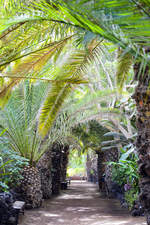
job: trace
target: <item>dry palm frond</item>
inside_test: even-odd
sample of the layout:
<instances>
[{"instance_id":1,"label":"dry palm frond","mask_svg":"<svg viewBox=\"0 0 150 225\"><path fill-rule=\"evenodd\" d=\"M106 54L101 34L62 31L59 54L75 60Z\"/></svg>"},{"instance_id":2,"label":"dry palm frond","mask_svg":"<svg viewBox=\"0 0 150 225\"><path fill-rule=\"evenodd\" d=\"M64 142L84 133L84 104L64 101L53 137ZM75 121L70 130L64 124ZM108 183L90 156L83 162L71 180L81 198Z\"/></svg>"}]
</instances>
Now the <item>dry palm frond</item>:
<instances>
[{"instance_id":1,"label":"dry palm frond","mask_svg":"<svg viewBox=\"0 0 150 225\"><path fill-rule=\"evenodd\" d=\"M26 22L20 22L20 23L12 26L8 28L2 32L1 31L0 38L1 39L2 39L9 34L17 29L25 23Z\"/></svg>"},{"instance_id":2,"label":"dry palm frond","mask_svg":"<svg viewBox=\"0 0 150 225\"><path fill-rule=\"evenodd\" d=\"M19 58L8 72L3 72L4 74L4 76L11 76L13 77L14 75L20 77L23 75L29 76L28 75L30 72L35 73L39 72L48 61L55 53L58 49L63 47L67 42L68 40L72 38L72 36L70 36L58 42L51 43L42 49L36 50L32 54L32 51L29 55L29 52L26 57L23 57L24 56L19 57ZM22 58L24 59L19 59Z\"/></svg>"}]
</instances>

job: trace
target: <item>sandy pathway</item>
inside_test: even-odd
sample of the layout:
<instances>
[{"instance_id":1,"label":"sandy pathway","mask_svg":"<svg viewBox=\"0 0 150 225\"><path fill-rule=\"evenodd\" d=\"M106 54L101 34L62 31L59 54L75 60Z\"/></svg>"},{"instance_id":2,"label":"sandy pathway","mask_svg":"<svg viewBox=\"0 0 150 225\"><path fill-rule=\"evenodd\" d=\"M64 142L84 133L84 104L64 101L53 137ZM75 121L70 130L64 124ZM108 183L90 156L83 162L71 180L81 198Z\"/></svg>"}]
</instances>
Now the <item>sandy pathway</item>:
<instances>
[{"instance_id":1,"label":"sandy pathway","mask_svg":"<svg viewBox=\"0 0 150 225\"><path fill-rule=\"evenodd\" d=\"M144 217L134 217L130 216L128 212L124 209L120 208L120 205L117 200L107 199L100 198L100 194L99 194L95 185L88 183L82 182L84 183L78 182L72 182L71 186L70 186L69 190L63 192L60 196L44 201L43 207L39 209L29 210L25 212L25 216L21 218L20 225L146 225Z\"/></svg>"}]
</instances>

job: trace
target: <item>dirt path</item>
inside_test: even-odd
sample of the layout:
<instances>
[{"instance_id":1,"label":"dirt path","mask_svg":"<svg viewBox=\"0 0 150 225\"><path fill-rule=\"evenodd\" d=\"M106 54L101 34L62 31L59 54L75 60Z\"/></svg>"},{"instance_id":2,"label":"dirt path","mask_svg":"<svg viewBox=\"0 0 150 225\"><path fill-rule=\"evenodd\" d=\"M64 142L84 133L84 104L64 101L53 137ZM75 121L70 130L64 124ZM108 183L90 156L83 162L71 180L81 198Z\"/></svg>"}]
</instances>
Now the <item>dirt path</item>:
<instances>
[{"instance_id":1,"label":"dirt path","mask_svg":"<svg viewBox=\"0 0 150 225\"><path fill-rule=\"evenodd\" d=\"M73 182L69 190L65 191L59 196L45 201L42 208L38 209L30 210L25 212L25 216L21 220L20 225L146 225L144 217L134 217L130 216L128 212L120 207L118 201L110 199L106 199L100 198L100 194L99 194L95 185L89 183Z\"/></svg>"}]
</instances>

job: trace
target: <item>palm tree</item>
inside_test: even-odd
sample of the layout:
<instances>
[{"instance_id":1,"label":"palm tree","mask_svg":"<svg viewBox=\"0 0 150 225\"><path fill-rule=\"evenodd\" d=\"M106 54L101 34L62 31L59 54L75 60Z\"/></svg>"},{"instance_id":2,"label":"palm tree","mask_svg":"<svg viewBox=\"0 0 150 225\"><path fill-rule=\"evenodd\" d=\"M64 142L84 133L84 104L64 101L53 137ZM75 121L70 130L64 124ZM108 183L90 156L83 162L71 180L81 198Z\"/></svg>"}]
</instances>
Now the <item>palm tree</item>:
<instances>
[{"instance_id":1,"label":"palm tree","mask_svg":"<svg viewBox=\"0 0 150 225\"><path fill-rule=\"evenodd\" d=\"M7 23L3 24L1 31L3 36L8 33L10 33L12 29L11 25L14 24L13 29L19 29L15 27L26 25L29 23L33 24L37 21L49 21L60 25L65 25L87 34L88 36L97 34L102 38L112 42L125 51L125 56L127 52L132 55L132 61L135 65L135 77L139 82L134 97L136 100L138 115L137 121L138 129L137 147L140 161L141 185L141 198L148 214L149 214L150 208L149 202L150 202L148 191L150 186L149 171L149 117L148 98L149 100L149 78L148 74L149 68L149 33L150 29L149 22L149 8L150 6L148 1L121 0L119 2L107 0L97 1L79 1L78 4L73 1L61 1L54 3L45 0L36 2L31 8L29 12L27 4L25 13L23 18L17 17L14 21L10 20ZM12 59L3 61L0 65L2 69L11 61L14 61L18 58L13 55ZM30 12L33 10L37 13L29 17ZM126 77L126 73L123 70L123 75L122 81ZM24 8L19 3L20 11ZM25 15L28 12L28 16ZM17 57L23 57L22 55ZM13 81L17 83L17 80ZM150 223L148 217L148 223Z\"/></svg>"},{"instance_id":2,"label":"palm tree","mask_svg":"<svg viewBox=\"0 0 150 225\"><path fill-rule=\"evenodd\" d=\"M109 136L108 140L102 135L110 130L112 134L118 132L120 136L124 136L123 137L126 142L130 140L133 135L135 131L131 125L132 118L134 114L134 112L126 106L129 102L133 104L131 100L131 90L127 90L127 86L130 84L131 78L123 86L123 93L120 95L118 95L117 88L115 83L114 74L119 71L118 65L116 64L117 58L117 53L111 53L110 55L111 49L115 47L109 44L109 48L106 50L107 42L102 42L100 47L101 51L98 56L97 62L89 68L86 75L88 78L89 82L86 86L82 87L78 87L77 91L74 91L72 98L68 99L68 101L65 105L63 110L66 110L69 119L72 119L71 123L76 127L80 124L86 127L84 131L80 132L79 139L82 140L86 149L90 148L97 151L98 157L98 171L100 187L100 190L105 189L107 194L111 195L112 183L112 178L111 174L112 166L110 165L106 165L106 162L112 161L116 162L118 159L119 150L118 141L120 142L120 140L113 140L113 135ZM105 183L106 181L106 189L102 184L102 177L104 173L106 176ZM107 146L103 147L104 142L105 140L105 145L109 143L109 147ZM105 132L102 132L102 128L106 126ZM88 120L90 124L86 124ZM85 133L85 137L81 133ZM87 143L84 143L87 138ZM89 131L87 133L86 128Z\"/></svg>"},{"instance_id":3,"label":"palm tree","mask_svg":"<svg viewBox=\"0 0 150 225\"><path fill-rule=\"evenodd\" d=\"M85 123L81 125L75 126L77 127L73 129L73 133L83 144L82 150L85 154L85 150L87 153L87 174L90 175L90 171L92 164L93 159L97 160L97 165L98 179L100 190L100 191L105 192L109 197L111 194L112 181L112 177L111 173L112 167L107 165L106 166L106 162L112 161L117 162L118 160L118 148L116 147L111 147L111 151L102 151L102 142L112 142L110 141L110 137L104 136L109 130L102 126L101 126L99 122L95 120L91 120L86 125ZM104 187L104 182L102 182L104 174L105 174L105 185ZM92 149L92 159L89 155L89 153ZM97 158L96 156L97 153Z\"/></svg>"},{"instance_id":4,"label":"palm tree","mask_svg":"<svg viewBox=\"0 0 150 225\"><path fill-rule=\"evenodd\" d=\"M93 1L85 1L75 5L74 1L70 1L61 5L57 5L62 14L57 17L56 15L53 17L53 10L51 7L49 15L56 20L56 17L60 22L60 16L63 22L64 20L64 15L72 22L71 26L76 26L100 35L102 37L116 44L127 52L122 54L127 57L126 53L130 53L134 58L132 56L133 63L136 65L134 66L135 72L135 78L139 83L136 89L134 97L136 101L137 108L138 114L137 119L138 135L136 144L139 155L139 167L141 178L140 182L141 192L140 196L143 203L148 216L147 217L147 223L150 224L149 214L150 210L149 201L150 203L149 194L150 183L149 174L150 165L149 158L149 33L150 29L149 22L149 2L145 1L124 1L114 2L107 0L93 3ZM117 73L120 77L124 75L120 80L124 80L126 73ZM131 61L127 64L131 66ZM128 70L129 66L128 65L127 70Z\"/></svg>"},{"instance_id":5,"label":"palm tree","mask_svg":"<svg viewBox=\"0 0 150 225\"><path fill-rule=\"evenodd\" d=\"M40 102L43 101L44 97L46 93L47 86L46 84L42 84L35 86L26 81L24 86L22 85L15 91L6 106L4 110L1 110L0 114L1 120L0 124L1 128L6 130L4 137L1 141L3 141L8 147L19 155L27 159L28 159L29 165L24 168L22 172L21 189L25 197L26 205L34 208L40 206L42 202L41 178L38 170L35 166L49 145L48 141L43 144L42 139L38 137L35 119L38 109L40 106ZM41 91L37 92L37 90L40 86ZM35 104L35 102L38 98L38 103Z\"/></svg>"},{"instance_id":6,"label":"palm tree","mask_svg":"<svg viewBox=\"0 0 150 225\"><path fill-rule=\"evenodd\" d=\"M27 159L28 159L29 165L24 168L22 172L22 178L20 187L23 194L26 202L26 206L34 208L40 206L42 202L42 198L45 197L47 191L44 188L46 183L41 183L41 179L44 176L40 176L39 165L39 161L44 154L52 145L52 143L58 140L59 136L66 136L58 131L59 124L56 128L53 128L50 132L50 139L49 137L44 140L38 135L36 118L38 114L39 109L46 95L48 88L48 83L33 84L26 81L24 86L22 85L15 91L5 107L0 113L1 120L0 125L1 129L7 129L2 140L8 147L19 155ZM38 164L38 169L36 168ZM48 180L51 182L51 179ZM50 187L46 187L47 189ZM50 189L51 191L51 184Z\"/></svg>"}]
</instances>

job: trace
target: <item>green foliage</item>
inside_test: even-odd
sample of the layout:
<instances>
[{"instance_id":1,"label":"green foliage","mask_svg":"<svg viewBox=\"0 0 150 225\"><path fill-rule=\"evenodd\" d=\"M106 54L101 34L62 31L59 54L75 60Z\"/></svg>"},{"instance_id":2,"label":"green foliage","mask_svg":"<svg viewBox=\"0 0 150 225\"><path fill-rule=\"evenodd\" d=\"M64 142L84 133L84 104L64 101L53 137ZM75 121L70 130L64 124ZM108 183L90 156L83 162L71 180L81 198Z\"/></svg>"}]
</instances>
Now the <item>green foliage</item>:
<instances>
[{"instance_id":1,"label":"green foliage","mask_svg":"<svg viewBox=\"0 0 150 225\"><path fill-rule=\"evenodd\" d=\"M131 189L126 192L125 193L125 199L128 204L129 210L131 210L134 205L135 202L138 198L139 194L139 190L137 188L133 188Z\"/></svg>"},{"instance_id":2,"label":"green foliage","mask_svg":"<svg viewBox=\"0 0 150 225\"><path fill-rule=\"evenodd\" d=\"M55 81L53 84L41 109L41 113L39 119L39 131L44 137L48 133L49 129L54 121L55 121L57 115L65 100L66 100L73 90L73 89L77 87L77 85L82 84L88 83L88 82L84 77L86 70L87 72L87 67L92 63L95 57L95 50L97 47L97 43L93 43L95 44L91 44L90 49L80 50L76 50L71 54L67 60L67 61L58 72L58 74L55 74Z\"/></svg>"},{"instance_id":3,"label":"green foliage","mask_svg":"<svg viewBox=\"0 0 150 225\"><path fill-rule=\"evenodd\" d=\"M119 88L119 89L121 92L124 85L125 80L126 81L129 74L129 72L133 63L133 60L131 55L127 52L120 52L118 58L118 63L116 76L117 84Z\"/></svg>"},{"instance_id":4,"label":"green foliage","mask_svg":"<svg viewBox=\"0 0 150 225\"><path fill-rule=\"evenodd\" d=\"M77 176L85 176L86 172L84 167L77 168L79 167L75 168L71 168L71 167L67 169L67 175L68 177Z\"/></svg>"},{"instance_id":5,"label":"green foliage","mask_svg":"<svg viewBox=\"0 0 150 225\"><path fill-rule=\"evenodd\" d=\"M19 184L21 177L22 179L21 172L24 167L24 166L28 165L28 160L24 158L17 155L16 154L15 152L8 150L7 150L5 146L1 144L0 147L1 149L0 154L1 158L0 175L1 173L0 180L0 191L5 191L11 188L15 187Z\"/></svg>"},{"instance_id":6,"label":"green foliage","mask_svg":"<svg viewBox=\"0 0 150 225\"><path fill-rule=\"evenodd\" d=\"M8 164L12 161L10 160L6 161L8 162L3 162L3 160L1 156L0 159L0 191L3 190L1 191L5 191L9 188L8 187L6 184L5 176L10 174L6 173L6 168L5 168L7 165Z\"/></svg>"},{"instance_id":7,"label":"green foliage","mask_svg":"<svg viewBox=\"0 0 150 225\"><path fill-rule=\"evenodd\" d=\"M131 53L135 55L137 51L135 43L141 45L141 43L148 44L149 46L149 33L150 27L147 18L149 15L147 8L148 8L147 4L140 4L140 0L138 2L126 0L116 1L105 0L103 1L96 1L94 4L93 1L56 1L52 5L45 0L41 0L33 4L33 8L32 6L29 7L30 11L35 10L39 16L41 20L45 19L57 23L68 25L75 28L82 29L89 31L98 35L118 45L125 49L128 48ZM37 20L37 16L30 13L33 17L28 19L25 15L22 21ZM142 51L138 53L138 54L142 54Z\"/></svg>"},{"instance_id":8,"label":"green foliage","mask_svg":"<svg viewBox=\"0 0 150 225\"><path fill-rule=\"evenodd\" d=\"M129 145L123 147L125 148L120 149L121 152L119 161L117 162L109 162L110 165L113 165L113 180L115 181L122 186L123 185L128 183L134 187L138 186L139 177L138 170L137 160L138 158L133 145L131 144Z\"/></svg>"},{"instance_id":9,"label":"green foliage","mask_svg":"<svg viewBox=\"0 0 150 225\"><path fill-rule=\"evenodd\" d=\"M52 82L52 86L41 108L41 116L39 116L39 127L38 131L44 136L48 133L49 129L58 115L63 104L74 88L78 84L85 83L82 75L87 73L87 65L94 61L100 61L101 71L101 75L105 74L113 94L115 91L113 85L113 79L105 68L108 64L104 66L104 60L101 59L100 54L107 54L107 47L111 53L112 49L107 46L111 45L107 42L103 43L103 37L108 40L125 48L126 52L131 52L132 46L128 50L126 47L128 41L124 40L120 34L121 33L119 25L114 29L112 29L113 25L111 21L115 18L107 8L110 6L104 2L94 5L89 1L89 3L82 1L77 2L73 1L68 2L64 1L60 1L50 2L43 0L36 2L31 1L31 4L14 4L8 0L5 6L9 12L11 11L10 15L6 12L7 15L2 22L1 33L1 56L2 54L0 65L2 69L3 77L14 77L6 84L2 90L1 96L8 94L13 87L26 77L31 78L36 78L45 79L45 77ZM61 54L64 50L69 52L74 51L73 47L70 51L70 46L74 46L74 41L80 50L73 52L72 57L68 57L68 61L58 72L57 68L52 71L54 76L52 80L48 79L51 73L51 63L55 63L58 64L59 59L65 62ZM106 118L106 112L112 116L119 111L116 110L104 101L98 105L107 106L101 109L101 116L98 109L93 110L95 114L91 116L96 118L105 115ZM66 46L67 40L73 40L70 45ZM14 14L13 10L15 11L18 6L18 13ZM94 79L91 75L90 82L92 83ZM113 56L109 58L108 62L112 61ZM101 9L101 7L105 7L106 11ZM3 9L2 15L5 14ZM97 97L101 97L98 93ZM101 108L97 106L94 108ZM118 14L118 11L114 11ZM110 23L107 23L108 19ZM112 47L116 50L116 47ZM9 6L11 10L9 11Z\"/></svg>"},{"instance_id":10,"label":"green foliage","mask_svg":"<svg viewBox=\"0 0 150 225\"><path fill-rule=\"evenodd\" d=\"M102 141L102 143L101 143L103 147L102 146L102 151L109 150L111 151L112 148L118 148L119 143L120 144L124 146L130 142L131 140L132 139L127 139L122 133L116 132L108 132L103 135L106 137L110 137L110 140L106 141Z\"/></svg>"},{"instance_id":11,"label":"green foliage","mask_svg":"<svg viewBox=\"0 0 150 225\"><path fill-rule=\"evenodd\" d=\"M129 191L128 189L125 193L125 199L128 205L129 209L130 209L133 207L134 201L138 199L139 191L139 178L137 160L137 156L132 145L128 146L126 147L128 148L122 149L121 150L121 154L119 162L109 162L108 164L112 165L112 179L122 187L124 188L124 185L129 185Z\"/></svg>"},{"instance_id":12,"label":"green foliage","mask_svg":"<svg viewBox=\"0 0 150 225\"><path fill-rule=\"evenodd\" d=\"M85 173L86 169L86 153L82 153L78 151L80 150L75 149L71 149L73 150L70 150L69 158L69 162L68 166L67 171L68 176L77 176L82 175L84 176L86 172Z\"/></svg>"},{"instance_id":13,"label":"green foliage","mask_svg":"<svg viewBox=\"0 0 150 225\"><path fill-rule=\"evenodd\" d=\"M1 111L0 114L1 119L0 124L2 129L6 129L4 136L4 138L0 140L0 142L5 144L10 149L14 151L19 155L29 160L30 165L35 165L39 159L46 149L48 143L46 142L42 145L42 139L38 135L36 129L36 121L35 119L38 113L41 102L45 96L46 92L46 85L40 83L40 91L36 92L39 87L38 85L33 87L27 80L24 85L14 92L14 95L12 96L4 110Z\"/></svg>"},{"instance_id":14,"label":"green foliage","mask_svg":"<svg viewBox=\"0 0 150 225\"><path fill-rule=\"evenodd\" d=\"M0 111L0 129L6 129L6 131L3 138L0 139L0 143L4 143L7 147L9 149L13 150L16 154L29 160L29 165L35 166L36 164L47 149L56 141L63 142L67 135L69 130L69 125L65 121L66 115L62 113L58 115L57 120L53 121L52 127L49 127L49 134L44 139L39 135L38 130L38 121L40 108L44 101L46 97L47 91L52 87L47 83L43 82L39 82L33 83L25 80L25 83L20 85L19 88L14 91L12 97L10 98L8 103L3 110Z\"/></svg>"},{"instance_id":15,"label":"green foliage","mask_svg":"<svg viewBox=\"0 0 150 225\"><path fill-rule=\"evenodd\" d=\"M86 166L85 165L86 159L86 155L85 153L81 153L76 149L74 149L70 151L69 158L69 164L68 166L72 168L74 168L78 167L78 168Z\"/></svg>"},{"instance_id":16,"label":"green foliage","mask_svg":"<svg viewBox=\"0 0 150 225\"><path fill-rule=\"evenodd\" d=\"M107 140L110 138L102 136L108 131L105 127L104 127L99 124L96 120L92 120L87 123L79 125L73 128L73 134L77 137L78 137L81 142L82 140L83 145L82 149L83 153L84 151L89 149L96 150L100 150L101 148L101 143L103 140Z\"/></svg>"},{"instance_id":17,"label":"green foliage","mask_svg":"<svg viewBox=\"0 0 150 225\"><path fill-rule=\"evenodd\" d=\"M1 192L5 191L4 192L8 191L9 188L8 185L5 184L7 183L0 181L0 192Z\"/></svg>"},{"instance_id":18,"label":"green foliage","mask_svg":"<svg viewBox=\"0 0 150 225\"><path fill-rule=\"evenodd\" d=\"M123 185L127 183L129 183L133 186L137 186L138 184L139 177L138 172L137 163L135 161L131 160L127 159L129 160L120 160L118 163L112 162L109 164L113 165L113 180L117 182L118 184L122 186Z\"/></svg>"}]
</instances>

